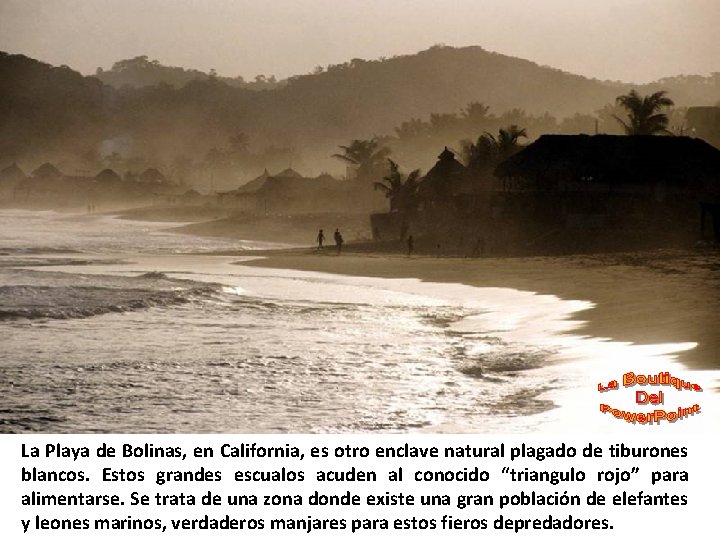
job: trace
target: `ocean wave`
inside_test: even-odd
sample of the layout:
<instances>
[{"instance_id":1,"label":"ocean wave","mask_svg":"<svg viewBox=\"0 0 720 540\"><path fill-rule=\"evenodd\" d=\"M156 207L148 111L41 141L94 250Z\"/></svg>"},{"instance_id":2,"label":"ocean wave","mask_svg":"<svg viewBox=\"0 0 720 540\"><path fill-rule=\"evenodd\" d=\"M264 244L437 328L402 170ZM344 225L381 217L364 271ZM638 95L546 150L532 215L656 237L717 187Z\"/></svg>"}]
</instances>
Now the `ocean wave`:
<instances>
[{"instance_id":1,"label":"ocean wave","mask_svg":"<svg viewBox=\"0 0 720 540\"><path fill-rule=\"evenodd\" d=\"M0 255L8 256L13 255L37 255L50 254L54 255L75 254L83 253L76 249L62 247L40 246L36 246L34 247L4 247L0 248Z\"/></svg>"},{"instance_id":2,"label":"ocean wave","mask_svg":"<svg viewBox=\"0 0 720 540\"><path fill-rule=\"evenodd\" d=\"M88 266L111 265L128 264L124 259L96 259L56 257L50 257L46 258L29 255L27 257L13 256L7 256L7 253L0 252L0 268L7 269L30 267L74 266Z\"/></svg>"},{"instance_id":3,"label":"ocean wave","mask_svg":"<svg viewBox=\"0 0 720 540\"><path fill-rule=\"evenodd\" d=\"M14 285L0 287L0 321L47 319L79 319L111 313L118 313L158 307L185 304L214 294L217 289L212 286L202 286L176 290L158 290L154 289L93 286L60 286Z\"/></svg>"},{"instance_id":4,"label":"ocean wave","mask_svg":"<svg viewBox=\"0 0 720 540\"><path fill-rule=\"evenodd\" d=\"M460 372L471 377L485 379L491 374L508 376L518 372L537 369L546 366L556 351L551 348L538 348L525 345L521 347L516 344L509 344L498 342L489 345L489 349L475 357L469 356L465 350L456 351L455 356L459 364L458 368Z\"/></svg>"},{"instance_id":5,"label":"ocean wave","mask_svg":"<svg viewBox=\"0 0 720 540\"><path fill-rule=\"evenodd\" d=\"M137 277L141 279L168 279L168 277L165 273L157 271L150 271L137 276Z\"/></svg>"}]
</instances>

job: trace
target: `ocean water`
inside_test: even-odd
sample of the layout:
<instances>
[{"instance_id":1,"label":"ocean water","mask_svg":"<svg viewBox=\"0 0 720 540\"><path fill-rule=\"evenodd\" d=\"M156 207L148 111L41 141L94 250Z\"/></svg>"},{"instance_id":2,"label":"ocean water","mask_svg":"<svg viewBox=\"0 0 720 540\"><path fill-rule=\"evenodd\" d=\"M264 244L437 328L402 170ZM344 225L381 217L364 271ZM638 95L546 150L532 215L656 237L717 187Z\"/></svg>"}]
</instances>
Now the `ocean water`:
<instances>
[{"instance_id":1,"label":"ocean water","mask_svg":"<svg viewBox=\"0 0 720 540\"><path fill-rule=\"evenodd\" d=\"M599 417L597 384L629 366L652 373L664 368L688 374L678 359L693 343L673 343L639 346L576 333L583 323L578 315L594 306L586 302L509 289L353 277L243 266L256 250L271 244L192 237L166 231L171 224L124 221L109 216L67 215L50 212L1 211L0 216L0 432L210 432L254 433L297 432L519 432L576 430L591 425L593 431L626 429L625 423ZM211 254L229 249L244 250L247 256L230 257ZM706 392L703 399L714 399L714 392Z\"/></svg>"}]
</instances>

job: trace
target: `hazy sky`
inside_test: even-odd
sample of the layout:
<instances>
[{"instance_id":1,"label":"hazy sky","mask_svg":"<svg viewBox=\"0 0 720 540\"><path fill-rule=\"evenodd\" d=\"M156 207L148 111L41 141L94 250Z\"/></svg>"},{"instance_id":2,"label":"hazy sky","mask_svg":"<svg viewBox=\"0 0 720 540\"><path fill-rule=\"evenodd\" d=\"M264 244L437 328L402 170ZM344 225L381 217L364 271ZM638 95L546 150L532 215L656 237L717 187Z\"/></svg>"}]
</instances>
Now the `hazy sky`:
<instances>
[{"instance_id":1,"label":"hazy sky","mask_svg":"<svg viewBox=\"0 0 720 540\"><path fill-rule=\"evenodd\" d=\"M66 64L85 73L93 73L98 65L108 69L115 61L144 54L163 63L206 70L214 67L220 75L252 77L259 73L281 77L308 72L318 65L340 63L355 57L368 59L416 52L439 42L454 46L479 45L486 49L531 60L538 63L597 78L641 82L684 73L708 74L720 70L720 0L278 0L274 2L257 0L0 0L0 50L27 55L54 64Z\"/></svg>"}]
</instances>

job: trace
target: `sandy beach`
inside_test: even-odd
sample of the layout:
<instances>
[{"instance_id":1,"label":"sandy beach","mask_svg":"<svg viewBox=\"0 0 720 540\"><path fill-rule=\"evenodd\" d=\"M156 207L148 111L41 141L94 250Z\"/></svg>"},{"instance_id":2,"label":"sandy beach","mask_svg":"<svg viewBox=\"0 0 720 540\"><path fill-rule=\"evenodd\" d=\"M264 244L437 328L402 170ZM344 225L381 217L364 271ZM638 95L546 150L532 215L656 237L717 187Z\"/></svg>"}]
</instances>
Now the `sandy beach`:
<instances>
[{"instance_id":1,"label":"sandy beach","mask_svg":"<svg viewBox=\"0 0 720 540\"><path fill-rule=\"evenodd\" d=\"M466 259L360 253L343 253L340 257L330 250L323 252L304 250L265 253L262 258L240 264L361 276L389 278L415 278L429 282L454 282L480 287L507 287L544 294L552 294L564 299L591 301L596 307L579 313L578 318L586 322L578 333L640 344L696 342L698 346L681 354L680 361L694 369L720 369L720 332L717 325L720 318L720 256L716 251L666 251L550 257Z\"/></svg>"},{"instance_id":2,"label":"sandy beach","mask_svg":"<svg viewBox=\"0 0 720 540\"><path fill-rule=\"evenodd\" d=\"M177 233L177 222L116 219L110 216L14 211L2 216L5 236L0 276L4 281L2 375L14 383L8 392L5 430L105 431L109 427L129 430L247 432L423 431L442 432L575 430L597 406L596 384L626 368L640 373L669 370L714 390L717 382L718 256L715 252L662 251L590 256L467 259L373 251L391 246L349 242L341 256L332 248L283 248L264 242ZM689 426L718 425L714 416L704 415L706 422ZM620 424L602 424L612 430Z\"/></svg>"},{"instance_id":3,"label":"sandy beach","mask_svg":"<svg viewBox=\"0 0 720 540\"><path fill-rule=\"evenodd\" d=\"M427 282L458 283L480 287L505 287L542 294L553 294L563 299L591 301L596 307L579 313L576 317L585 322L578 333L639 344L695 342L697 346L681 354L680 360L693 369L720 369L720 329L720 253L715 249L680 250L674 249L555 256L470 258L460 256L404 255L404 244L397 242L374 243L366 240L366 219L351 215L340 222L349 242L338 257L332 244L321 252L312 247L259 252L262 258L240 264L368 277L395 278L416 278ZM203 221L172 228L171 232L206 237L282 241L292 244L311 244L318 227L337 222L340 216L325 214L283 218L237 216L209 221ZM222 255L247 254L240 251L225 251ZM138 215L127 213L123 217L138 219Z\"/></svg>"},{"instance_id":4,"label":"sandy beach","mask_svg":"<svg viewBox=\"0 0 720 540\"><path fill-rule=\"evenodd\" d=\"M288 215L274 215L260 216L238 213L225 218L191 223L173 229L178 233L209 237L218 237L302 245L313 242L320 228L325 228L325 236L330 240L335 227L340 227L347 241L366 240L370 237L369 220L365 214L350 214L346 215L329 213L324 214ZM182 221L183 216L179 215L177 221ZM332 224L333 229L327 225ZM132 215L127 216L132 219Z\"/></svg>"}]
</instances>

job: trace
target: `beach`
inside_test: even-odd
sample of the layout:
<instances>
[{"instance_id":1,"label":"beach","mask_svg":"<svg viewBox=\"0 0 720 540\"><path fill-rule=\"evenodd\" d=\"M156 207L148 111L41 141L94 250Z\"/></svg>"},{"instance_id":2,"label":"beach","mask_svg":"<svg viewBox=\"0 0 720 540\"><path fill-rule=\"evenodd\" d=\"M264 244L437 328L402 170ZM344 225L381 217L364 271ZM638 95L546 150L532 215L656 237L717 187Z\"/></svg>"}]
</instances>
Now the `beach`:
<instances>
[{"instance_id":1,"label":"beach","mask_svg":"<svg viewBox=\"0 0 720 540\"><path fill-rule=\"evenodd\" d=\"M599 420L597 385L631 370L641 373L667 371L703 384L702 407L717 399L717 372L717 256L713 253L661 252L588 256L474 259L374 253L368 243L350 244L340 256L331 246L323 251L219 235L186 235L187 225L165 221L136 221L109 216L48 212L4 211L0 239L0 379L5 382L0 432L336 433L341 432L396 433L421 432L481 433L594 431L635 429L631 423ZM702 429L716 421L712 404L697 420L679 423L690 429ZM631 407L618 398L610 403L614 407Z\"/></svg>"},{"instance_id":2,"label":"beach","mask_svg":"<svg viewBox=\"0 0 720 540\"><path fill-rule=\"evenodd\" d=\"M544 294L556 295L564 299L590 301L594 307L577 313L574 317L585 322L575 333L640 344L667 342L696 342L697 346L680 354L682 362L695 369L720 369L720 327L720 254L716 251L658 251L553 257L503 258L469 258L409 256L398 254L353 253L349 250L337 257L331 248L321 253L314 249L263 253L263 258L241 263L246 265L386 278L415 278L426 282L461 283L477 287L504 287Z\"/></svg>"}]
</instances>

